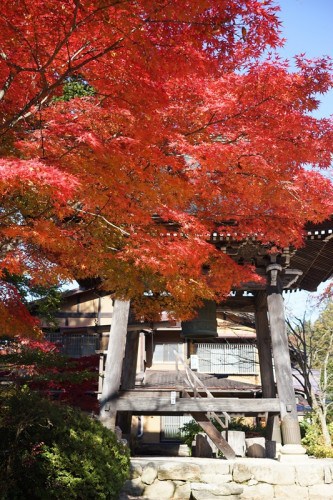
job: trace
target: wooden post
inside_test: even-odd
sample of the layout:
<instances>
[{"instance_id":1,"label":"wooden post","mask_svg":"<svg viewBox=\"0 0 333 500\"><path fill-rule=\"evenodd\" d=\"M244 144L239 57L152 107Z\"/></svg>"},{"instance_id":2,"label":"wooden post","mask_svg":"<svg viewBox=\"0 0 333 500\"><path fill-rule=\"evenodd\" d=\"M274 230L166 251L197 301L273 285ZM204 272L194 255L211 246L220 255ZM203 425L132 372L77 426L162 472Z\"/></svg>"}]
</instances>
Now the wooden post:
<instances>
[{"instance_id":1,"label":"wooden post","mask_svg":"<svg viewBox=\"0 0 333 500\"><path fill-rule=\"evenodd\" d=\"M125 352L122 369L121 382L121 389L124 390L135 389L135 384L137 368L137 363L139 340L139 331L131 331L127 333ZM132 412L118 412L116 422L122 431L123 435L126 435L129 440L131 430Z\"/></svg>"},{"instance_id":2,"label":"wooden post","mask_svg":"<svg viewBox=\"0 0 333 500\"><path fill-rule=\"evenodd\" d=\"M100 420L108 428L114 429L116 412L110 412L110 402L116 398L120 386L127 331L130 301L114 300L114 302L111 326L106 359L104 380L100 402Z\"/></svg>"},{"instance_id":3,"label":"wooden post","mask_svg":"<svg viewBox=\"0 0 333 500\"><path fill-rule=\"evenodd\" d=\"M267 294L263 290L257 293L255 300L255 321L257 340L260 368L262 391L264 398L274 398L276 395L276 391L273 368L272 357L271 340L269 328L267 304Z\"/></svg>"},{"instance_id":4,"label":"wooden post","mask_svg":"<svg viewBox=\"0 0 333 500\"><path fill-rule=\"evenodd\" d=\"M273 257L273 263L267 267L267 272L270 273L270 279L267 288L267 302L274 360L276 384L280 403L282 424L287 432L283 433L283 444L296 444L300 445L301 441L300 429L298 422L295 395L293 385L293 381L289 351L285 320L284 304L282 294L282 285L279 274L282 269Z\"/></svg>"},{"instance_id":5,"label":"wooden post","mask_svg":"<svg viewBox=\"0 0 333 500\"><path fill-rule=\"evenodd\" d=\"M135 382L137 370L138 347L139 345L139 331L131 331L127 333L125 353L124 360L122 368L121 383L121 390L127 390L135 388Z\"/></svg>"},{"instance_id":6,"label":"wooden post","mask_svg":"<svg viewBox=\"0 0 333 500\"><path fill-rule=\"evenodd\" d=\"M260 370L262 391L263 398L272 398L276 397L276 390L273 367L271 341L268 318L267 295L266 291L259 291L255 297L255 321ZM267 437L270 440L281 442L281 438L278 420L280 419L275 415L268 414L266 425Z\"/></svg>"}]
</instances>

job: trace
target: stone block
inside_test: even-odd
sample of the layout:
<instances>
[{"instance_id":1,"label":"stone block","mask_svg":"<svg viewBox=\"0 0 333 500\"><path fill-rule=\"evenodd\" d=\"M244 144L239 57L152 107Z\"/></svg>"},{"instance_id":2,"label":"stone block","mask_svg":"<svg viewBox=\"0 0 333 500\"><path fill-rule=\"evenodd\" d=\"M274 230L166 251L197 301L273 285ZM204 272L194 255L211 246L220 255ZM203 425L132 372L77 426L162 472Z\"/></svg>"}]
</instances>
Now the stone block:
<instances>
[{"instance_id":1,"label":"stone block","mask_svg":"<svg viewBox=\"0 0 333 500\"><path fill-rule=\"evenodd\" d=\"M235 463L233 467L232 476L233 476L233 480L238 483L243 483L253 478L253 474L250 468L250 466L243 463Z\"/></svg>"},{"instance_id":2,"label":"stone block","mask_svg":"<svg viewBox=\"0 0 333 500\"><path fill-rule=\"evenodd\" d=\"M192 493L194 491L209 491L213 494L219 495L218 490L219 492L217 485L212 483L208 484L209 483L195 482L191 482L190 485Z\"/></svg>"},{"instance_id":3,"label":"stone block","mask_svg":"<svg viewBox=\"0 0 333 500\"><path fill-rule=\"evenodd\" d=\"M280 499L289 499L296 500L294 499L306 500L309 498L308 493L308 489L309 488L295 485L287 485L289 486L281 485L276 485L274 488L275 494L275 498Z\"/></svg>"},{"instance_id":4,"label":"stone block","mask_svg":"<svg viewBox=\"0 0 333 500\"><path fill-rule=\"evenodd\" d=\"M183 457L189 457L191 455L189 447L185 444L181 444L179 445L178 446L178 454L176 455Z\"/></svg>"},{"instance_id":5,"label":"stone block","mask_svg":"<svg viewBox=\"0 0 333 500\"><path fill-rule=\"evenodd\" d=\"M231 472L231 470L232 466L230 462L225 460L218 459L214 460L206 460L208 461L201 460L199 464L202 474L213 474L218 475L223 474L223 475L232 473Z\"/></svg>"},{"instance_id":6,"label":"stone block","mask_svg":"<svg viewBox=\"0 0 333 500\"><path fill-rule=\"evenodd\" d=\"M227 441L231 447L235 452L236 456L241 457L245 457L246 448L245 439L245 432L241 431L237 431L229 430L227 431L222 431L222 437L227 440Z\"/></svg>"},{"instance_id":7,"label":"stone block","mask_svg":"<svg viewBox=\"0 0 333 500\"><path fill-rule=\"evenodd\" d=\"M191 490L190 483L184 483L180 485L177 485L174 494L173 499L186 500L190 499L191 494Z\"/></svg>"},{"instance_id":8,"label":"stone block","mask_svg":"<svg viewBox=\"0 0 333 500\"><path fill-rule=\"evenodd\" d=\"M232 475L230 474L218 474L211 473L207 474L202 474L201 477L201 481L207 483L227 483L232 481Z\"/></svg>"},{"instance_id":9,"label":"stone block","mask_svg":"<svg viewBox=\"0 0 333 500\"><path fill-rule=\"evenodd\" d=\"M274 485L277 484L286 485L291 484L295 484L295 470L292 465L282 464L273 460L263 459L255 459L257 460L252 460L247 463L244 461L239 463L235 463L233 469L233 480L240 483L253 479L257 480L257 481Z\"/></svg>"},{"instance_id":10,"label":"stone block","mask_svg":"<svg viewBox=\"0 0 333 500\"><path fill-rule=\"evenodd\" d=\"M245 439L246 449L246 454L248 457L259 458L265 458L266 456L265 439L264 437L257 437L255 438L251 438Z\"/></svg>"},{"instance_id":11,"label":"stone block","mask_svg":"<svg viewBox=\"0 0 333 500\"><path fill-rule=\"evenodd\" d=\"M212 458L213 456L214 451L213 449L210 442L209 443L208 437L204 434L197 434L196 436L195 453L195 457Z\"/></svg>"},{"instance_id":12,"label":"stone block","mask_svg":"<svg viewBox=\"0 0 333 500\"><path fill-rule=\"evenodd\" d=\"M145 497L156 500L172 499L174 497L175 489L175 485L172 481L168 480L162 481L155 480L151 485L146 486L144 493Z\"/></svg>"},{"instance_id":13,"label":"stone block","mask_svg":"<svg viewBox=\"0 0 333 500\"><path fill-rule=\"evenodd\" d=\"M256 500L272 500L274 497L274 489L272 485L268 484L256 484L258 485L248 486L244 486L244 488L243 492L240 496L241 499Z\"/></svg>"},{"instance_id":14,"label":"stone block","mask_svg":"<svg viewBox=\"0 0 333 500\"><path fill-rule=\"evenodd\" d=\"M286 444L281 447L281 448L279 452L279 461L284 462L292 462L296 463L297 462L304 463L304 461L308 461L309 459L308 455L306 454L306 450L302 445L298 444Z\"/></svg>"},{"instance_id":15,"label":"stone block","mask_svg":"<svg viewBox=\"0 0 333 500\"><path fill-rule=\"evenodd\" d=\"M232 483L219 484L213 483L191 483L192 496L194 491L201 491L210 492L214 497L217 496L238 495L242 493L243 487L238 484Z\"/></svg>"},{"instance_id":16,"label":"stone block","mask_svg":"<svg viewBox=\"0 0 333 500\"><path fill-rule=\"evenodd\" d=\"M120 493L118 500L151 500L146 497L142 496L137 496L135 497L126 493Z\"/></svg>"},{"instance_id":17,"label":"stone block","mask_svg":"<svg viewBox=\"0 0 333 500\"><path fill-rule=\"evenodd\" d=\"M201 477L201 470L199 465L192 463L171 462L169 463L163 463L158 467L158 471L157 476L159 480L172 480L195 481L199 481Z\"/></svg>"},{"instance_id":18,"label":"stone block","mask_svg":"<svg viewBox=\"0 0 333 500\"><path fill-rule=\"evenodd\" d=\"M122 487L122 492L133 496L139 496L143 494L145 487L146 486L142 484L141 479L142 478L134 478L136 479L127 480L124 484L123 489Z\"/></svg>"},{"instance_id":19,"label":"stone block","mask_svg":"<svg viewBox=\"0 0 333 500\"><path fill-rule=\"evenodd\" d=\"M131 463L130 466L130 475L131 479L135 479L136 478L141 477L142 473L142 466L139 464L135 463Z\"/></svg>"},{"instance_id":20,"label":"stone block","mask_svg":"<svg viewBox=\"0 0 333 500\"><path fill-rule=\"evenodd\" d=\"M309 492L309 499L314 500L324 500L333 499L333 484L319 484L317 485L309 486L308 490Z\"/></svg>"},{"instance_id":21,"label":"stone block","mask_svg":"<svg viewBox=\"0 0 333 500\"><path fill-rule=\"evenodd\" d=\"M212 493L208 491L193 491L191 496L191 500L239 500L241 497L238 495L216 495L212 496Z\"/></svg>"},{"instance_id":22,"label":"stone block","mask_svg":"<svg viewBox=\"0 0 333 500\"><path fill-rule=\"evenodd\" d=\"M149 462L149 463L145 465L142 472L141 479L142 483L149 485L153 483L157 476L157 468L153 462Z\"/></svg>"},{"instance_id":23,"label":"stone block","mask_svg":"<svg viewBox=\"0 0 333 500\"><path fill-rule=\"evenodd\" d=\"M239 500L241 496L237 495L215 495L215 493L212 497L212 493L210 491L206 491L202 490L203 491L192 491L191 498L191 500Z\"/></svg>"},{"instance_id":24,"label":"stone block","mask_svg":"<svg viewBox=\"0 0 333 500\"><path fill-rule=\"evenodd\" d=\"M310 462L304 463L300 465L295 465L296 475L296 483L302 486L310 486L323 483L324 481L324 468L322 464L318 464L314 461L310 460Z\"/></svg>"},{"instance_id":25,"label":"stone block","mask_svg":"<svg viewBox=\"0 0 333 500\"><path fill-rule=\"evenodd\" d=\"M277 454L277 450L276 441L266 440L265 443L266 454L266 458L275 459Z\"/></svg>"},{"instance_id":26,"label":"stone block","mask_svg":"<svg viewBox=\"0 0 333 500\"><path fill-rule=\"evenodd\" d=\"M329 484L332 483L333 479L332 478L332 471L331 467L327 466L325 466L324 469L324 480L325 484Z\"/></svg>"},{"instance_id":27,"label":"stone block","mask_svg":"<svg viewBox=\"0 0 333 500\"><path fill-rule=\"evenodd\" d=\"M309 458L307 455L294 455L288 454L280 453L279 452L278 457L279 462L283 463L287 463L295 465L298 464L303 464L306 462L308 462Z\"/></svg>"},{"instance_id":28,"label":"stone block","mask_svg":"<svg viewBox=\"0 0 333 500\"><path fill-rule=\"evenodd\" d=\"M243 491L243 486L240 485L235 483L224 483L226 484L222 484L218 485L219 490L220 494L225 496L228 495L240 495Z\"/></svg>"},{"instance_id":29,"label":"stone block","mask_svg":"<svg viewBox=\"0 0 333 500\"><path fill-rule=\"evenodd\" d=\"M276 484L281 485L288 485L295 484L295 470L293 466L289 465L281 464L272 460L268 466L262 465L257 467L253 470L254 478L260 482L266 483L274 485Z\"/></svg>"}]
</instances>

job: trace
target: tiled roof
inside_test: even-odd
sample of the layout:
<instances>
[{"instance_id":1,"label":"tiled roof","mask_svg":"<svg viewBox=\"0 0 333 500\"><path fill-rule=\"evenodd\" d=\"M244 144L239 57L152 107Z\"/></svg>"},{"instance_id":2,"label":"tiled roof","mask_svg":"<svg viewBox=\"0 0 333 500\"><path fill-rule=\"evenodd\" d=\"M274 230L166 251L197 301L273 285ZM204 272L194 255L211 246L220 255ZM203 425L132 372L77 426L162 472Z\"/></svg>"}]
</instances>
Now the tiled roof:
<instances>
[{"instance_id":1,"label":"tiled roof","mask_svg":"<svg viewBox=\"0 0 333 500\"><path fill-rule=\"evenodd\" d=\"M164 371L146 370L143 385L145 388L164 389L173 389L188 385L184 382L185 376L185 372L183 371L175 372L177 371ZM203 382L208 389L212 391L216 390L223 391L249 391L254 393L258 392L261 388L260 386L243 382L232 380L227 377L228 376L200 373L196 373L197 377Z\"/></svg>"}]
</instances>

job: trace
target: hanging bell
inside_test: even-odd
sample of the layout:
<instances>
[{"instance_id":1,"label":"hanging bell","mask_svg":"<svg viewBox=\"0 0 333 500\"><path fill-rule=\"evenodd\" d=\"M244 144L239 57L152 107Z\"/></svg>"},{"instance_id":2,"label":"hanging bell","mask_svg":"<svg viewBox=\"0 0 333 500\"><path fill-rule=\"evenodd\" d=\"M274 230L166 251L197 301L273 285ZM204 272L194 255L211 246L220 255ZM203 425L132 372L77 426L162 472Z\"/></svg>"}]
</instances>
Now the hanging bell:
<instances>
[{"instance_id":1,"label":"hanging bell","mask_svg":"<svg viewBox=\"0 0 333 500\"><path fill-rule=\"evenodd\" d=\"M216 303L213 301L205 301L203 307L198 310L196 317L189 321L182 322L182 337L193 339L199 338L218 337L217 329L216 308Z\"/></svg>"}]
</instances>

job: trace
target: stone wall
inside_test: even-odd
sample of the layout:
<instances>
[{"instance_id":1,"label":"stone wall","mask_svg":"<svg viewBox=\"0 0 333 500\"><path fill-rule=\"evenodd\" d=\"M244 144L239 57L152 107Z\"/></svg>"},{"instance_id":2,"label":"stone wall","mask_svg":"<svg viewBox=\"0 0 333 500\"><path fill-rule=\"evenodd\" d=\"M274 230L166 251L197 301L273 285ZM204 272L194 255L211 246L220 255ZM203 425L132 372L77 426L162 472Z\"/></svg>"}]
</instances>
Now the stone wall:
<instances>
[{"instance_id":1,"label":"stone wall","mask_svg":"<svg viewBox=\"0 0 333 500\"><path fill-rule=\"evenodd\" d=\"M167 459L160 457L139 457L131 459L132 469L131 479L125 485L119 500L133 499L152 500L172 499L191 500L245 499L250 500L293 499L301 500L305 499L312 500L333 499L333 459L312 459L295 461L295 463L281 463L275 460L252 458L238 458L232 461L217 459L175 457Z\"/></svg>"}]
</instances>

